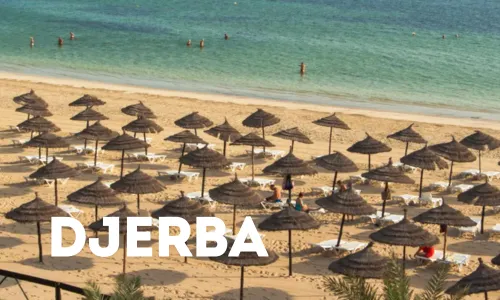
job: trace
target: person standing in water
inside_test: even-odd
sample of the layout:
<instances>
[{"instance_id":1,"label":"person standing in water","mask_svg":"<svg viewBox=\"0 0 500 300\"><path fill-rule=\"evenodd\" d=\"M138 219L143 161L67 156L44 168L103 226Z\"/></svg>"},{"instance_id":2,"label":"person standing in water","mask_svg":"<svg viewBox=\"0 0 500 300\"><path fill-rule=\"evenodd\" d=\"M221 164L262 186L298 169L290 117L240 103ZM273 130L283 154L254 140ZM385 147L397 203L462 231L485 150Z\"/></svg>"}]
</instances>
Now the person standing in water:
<instances>
[{"instance_id":1,"label":"person standing in water","mask_svg":"<svg viewBox=\"0 0 500 300\"><path fill-rule=\"evenodd\" d=\"M228 40L229 38L228 34L226 32L224 35L225 40Z\"/></svg>"},{"instance_id":2,"label":"person standing in water","mask_svg":"<svg viewBox=\"0 0 500 300\"><path fill-rule=\"evenodd\" d=\"M62 38L60 36L58 39L58 44L59 46L63 46L64 42Z\"/></svg>"},{"instance_id":3,"label":"person standing in water","mask_svg":"<svg viewBox=\"0 0 500 300\"><path fill-rule=\"evenodd\" d=\"M30 47L33 47L35 42L33 37L30 37Z\"/></svg>"},{"instance_id":4,"label":"person standing in water","mask_svg":"<svg viewBox=\"0 0 500 300\"><path fill-rule=\"evenodd\" d=\"M191 47L192 43L190 39L188 40L186 45L188 46L186 47Z\"/></svg>"},{"instance_id":5,"label":"person standing in water","mask_svg":"<svg viewBox=\"0 0 500 300\"><path fill-rule=\"evenodd\" d=\"M446 39L446 37L443 33L442 38L442 39Z\"/></svg>"},{"instance_id":6,"label":"person standing in water","mask_svg":"<svg viewBox=\"0 0 500 300\"><path fill-rule=\"evenodd\" d=\"M203 38L200 42L200 48L204 48L204 40Z\"/></svg>"},{"instance_id":7,"label":"person standing in water","mask_svg":"<svg viewBox=\"0 0 500 300\"><path fill-rule=\"evenodd\" d=\"M306 73L306 66L304 62L301 62L300 67L300 74L303 75Z\"/></svg>"},{"instance_id":8,"label":"person standing in water","mask_svg":"<svg viewBox=\"0 0 500 300\"><path fill-rule=\"evenodd\" d=\"M73 32L70 32L70 40L74 40L75 38L75 36Z\"/></svg>"}]
</instances>

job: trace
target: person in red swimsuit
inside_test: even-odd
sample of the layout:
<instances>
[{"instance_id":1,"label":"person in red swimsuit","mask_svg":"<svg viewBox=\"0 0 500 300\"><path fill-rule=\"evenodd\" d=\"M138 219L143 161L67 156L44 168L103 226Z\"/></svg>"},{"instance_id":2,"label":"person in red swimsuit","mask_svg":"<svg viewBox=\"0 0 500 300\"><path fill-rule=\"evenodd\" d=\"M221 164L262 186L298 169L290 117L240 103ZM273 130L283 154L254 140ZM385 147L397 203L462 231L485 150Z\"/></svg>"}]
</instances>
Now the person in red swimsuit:
<instances>
[{"instance_id":1,"label":"person in red swimsuit","mask_svg":"<svg viewBox=\"0 0 500 300\"><path fill-rule=\"evenodd\" d=\"M434 247L430 246L423 246L422 248L421 246L415 254L415 256L417 256L429 258L433 257L435 251Z\"/></svg>"}]
</instances>

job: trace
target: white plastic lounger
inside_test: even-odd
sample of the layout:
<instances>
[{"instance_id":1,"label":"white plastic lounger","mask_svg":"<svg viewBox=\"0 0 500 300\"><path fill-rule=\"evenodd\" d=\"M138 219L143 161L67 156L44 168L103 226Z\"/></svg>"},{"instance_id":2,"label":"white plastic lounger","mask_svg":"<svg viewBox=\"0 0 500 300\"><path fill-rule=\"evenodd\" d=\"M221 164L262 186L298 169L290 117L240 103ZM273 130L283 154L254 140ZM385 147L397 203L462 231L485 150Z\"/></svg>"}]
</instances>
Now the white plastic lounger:
<instances>
[{"instance_id":1,"label":"white plastic lounger","mask_svg":"<svg viewBox=\"0 0 500 300\"><path fill-rule=\"evenodd\" d=\"M338 251L343 252L351 252L349 253L355 252L364 248L367 246L367 243L360 242L354 241L345 241L341 240L340 244L337 248L337 244L338 240L334 239L335 240L330 240L319 242L321 243L316 243L312 244L313 246L322 248L322 249L327 251L330 250Z\"/></svg>"},{"instance_id":2,"label":"white plastic lounger","mask_svg":"<svg viewBox=\"0 0 500 300\"><path fill-rule=\"evenodd\" d=\"M401 195L398 195L392 196L392 200L397 201L401 201L405 203L405 205L415 204L419 201L419 197L415 195L405 194Z\"/></svg>"},{"instance_id":3,"label":"white plastic lounger","mask_svg":"<svg viewBox=\"0 0 500 300\"><path fill-rule=\"evenodd\" d=\"M19 133L26 132L25 130L21 130L18 126L13 125L9 125L9 129L12 131L21 132Z\"/></svg>"},{"instance_id":4,"label":"white plastic lounger","mask_svg":"<svg viewBox=\"0 0 500 300\"><path fill-rule=\"evenodd\" d=\"M433 190L446 190L448 187L448 183L446 182L437 182L430 184L430 189Z\"/></svg>"},{"instance_id":5,"label":"white plastic lounger","mask_svg":"<svg viewBox=\"0 0 500 300\"><path fill-rule=\"evenodd\" d=\"M419 199L420 203L421 204L426 205L431 204L433 208L440 206L442 203L442 198L439 198L433 197L432 193L423 193L421 198Z\"/></svg>"},{"instance_id":6,"label":"white plastic lounger","mask_svg":"<svg viewBox=\"0 0 500 300\"><path fill-rule=\"evenodd\" d=\"M433 256L429 258L422 256L415 256L416 260L420 263L427 261L430 262L435 262L438 260L442 260L443 258L443 251L439 250L435 250Z\"/></svg>"},{"instance_id":7,"label":"white plastic lounger","mask_svg":"<svg viewBox=\"0 0 500 300\"><path fill-rule=\"evenodd\" d=\"M404 216L402 215L385 215L384 218L381 218L380 221L385 224L386 223L394 223L392 224L398 223L403 220Z\"/></svg>"},{"instance_id":8,"label":"white plastic lounger","mask_svg":"<svg viewBox=\"0 0 500 300\"><path fill-rule=\"evenodd\" d=\"M471 221L472 219L476 224L475 226L465 227L458 227L459 233L460 237L461 236L466 233L470 233L474 236L476 236L477 233L480 232L481 222L481 218L479 217L471 217Z\"/></svg>"},{"instance_id":9,"label":"white plastic lounger","mask_svg":"<svg viewBox=\"0 0 500 300\"><path fill-rule=\"evenodd\" d=\"M350 182L351 181L354 183L364 183L368 180L360 175L352 175L348 178L350 178Z\"/></svg>"},{"instance_id":10,"label":"white plastic lounger","mask_svg":"<svg viewBox=\"0 0 500 300\"><path fill-rule=\"evenodd\" d=\"M190 150L194 150L204 148L206 145L208 149L214 150L215 148L215 144L205 144L201 143L195 144L191 143L187 143L186 146L187 149Z\"/></svg>"},{"instance_id":11,"label":"white plastic lounger","mask_svg":"<svg viewBox=\"0 0 500 300\"><path fill-rule=\"evenodd\" d=\"M453 254L447 256L444 262L447 263L449 263L458 267L459 272L461 272L463 266L467 266L470 260L470 255L466 254L457 253L453 253Z\"/></svg>"},{"instance_id":12,"label":"white plastic lounger","mask_svg":"<svg viewBox=\"0 0 500 300\"><path fill-rule=\"evenodd\" d=\"M13 139L11 140L13 145L13 146L20 147L27 141L23 139Z\"/></svg>"},{"instance_id":13,"label":"white plastic lounger","mask_svg":"<svg viewBox=\"0 0 500 300\"><path fill-rule=\"evenodd\" d=\"M497 225L493 226L491 232L494 234L500 234L500 224L495 224Z\"/></svg>"},{"instance_id":14,"label":"white plastic lounger","mask_svg":"<svg viewBox=\"0 0 500 300\"><path fill-rule=\"evenodd\" d=\"M319 193L321 193L326 197L332 193L333 189L331 186L324 186L320 187L315 187L311 188L312 192ZM338 189L339 188L335 188L335 193Z\"/></svg>"},{"instance_id":15,"label":"white plastic lounger","mask_svg":"<svg viewBox=\"0 0 500 300\"><path fill-rule=\"evenodd\" d=\"M482 175L486 176L490 181L494 179L500 179L500 172L494 171L489 171L487 172L483 172Z\"/></svg>"},{"instance_id":16,"label":"white plastic lounger","mask_svg":"<svg viewBox=\"0 0 500 300\"><path fill-rule=\"evenodd\" d=\"M287 204L285 199L285 201L274 202L266 201L265 200L261 202L261 206L265 209L269 210L274 209L282 209L289 205Z\"/></svg>"},{"instance_id":17,"label":"white plastic lounger","mask_svg":"<svg viewBox=\"0 0 500 300\"><path fill-rule=\"evenodd\" d=\"M454 193L458 192L461 193L462 193L474 187L474 185L462 184L460 184L453 187L452 187L451 191Z\"/></svg>"},{"instance_id":18,"label":"white plastic lounger","mask_svg":"<svg viewBox=\"0 0 500 300\"><path fill-rule=\"evenodd\" d=\"M233 173L237 171L235 170L243 170L245 168L246 164L247 163L237 162L232 162L228 167Z\"/></svg>"},{"instance_id":19,"label":"white plastic lounger","mask_svg":"<svg viewBox=\"0 0 500 300\"><path fill-rule=\"evenodd\" d=\"M52 187L54 184L55 180L53 179L42 179L45 184L47 184L48 187ZM58 178L57 180L58 184L64 185L68 182L69 178Z\"/></svg>"},{"instance_id":20,"label":"white plastic lounger","mask_svg":"<svg viewBox=\"0 0 500 300\"><path fill-rule=\"evenodd\" d=\"M275 184L275 180L274 179L260 178L254 178L253 182L257 183L260 187L261 188L265 188L266 186ZM251 178L243 178L239 180L243 183L248 184L249 184L253 181L252 180Z\"/></svg>"},{"instance_id":21,"label":"white plastic lounger","mask_svg":"<svg viewBox=\"0 0 500 300\"><path fill-rule=\"evenodd\" d=\"M480 173L481 172L477 169L469 169L464 171L463 171L459 174L461 178L473 177L478 176Z\"/></svg>"},{"instance_id":22,"label":"white plastic lounger","mask_svg":"<svg viewBox=\"0 0 500 300\"><path fill-rule=\"evenodd\" d=\"M281 150L267 150L266 148L266 156L270 156L274 159L277 160L275 159L281 158L285 155L285 151Z\"/></svg>"},{"instance_id":23,"label":"white plastic lounger","mask_svg":"<svg viewBox=\"0 0 500 300\"><path fill-rule=\"evenodd\" d=\"M60 208L67 213L72 217L74 218L78 218L83 212L83 211L79 209L72 205L59 205L58 207Z\"/></svg>"},{"instance_id":24,"label":"white plastic lounger","mask_svg":"<svg viewBox=\"0 0 500 300\"><path fill-rule=\"evenodd\" d=\"M260 147L259 149L254 149L253 153L255 154L253 155L259 155L263 153L263 151ZM246 153L249 155L253 154L252 153L252 151L250 150L246 150Z\"/></svg>"},{"instance_id":25,"label":"white plastic lounger","mask_svg":"<svg viewBox=\"0 0 500 300\"><path fill-rule=\"evenodd\" d=\"M406 165L400 162L395 162L397 163L393 163L393 166L401 169L405 172L414 173L416 170L416 168L412 166L408 165Z\"/></svg>"},{"instance_id":26,"label":"white plastic lounger","mask_svg":"<svg viewBox=\"0 0 500 300\"><path fill-rule=\"evenodd\" d=\"M32 164L38 163L38 156L18 156L19 160L22 162L28 162Z\"/></svg>"},{"instance_id":27,"label":"white plastic lounger","mask_svg":"<svg viewBox=\"0 0 500 300\"><path fill-rule=\"evenodd\" d=\"M149 154L146 154L148 155L142 154L138 155L139 160L140 159L147 160L151 163L161 162L166 161L164 160L168 157L165 155L157 155L153 153Z\"/></svg>"},{"instance_id":28,"label":"white plastic lounger","mask_svg":"<svg viewBox=\"0 0 500 300\"><path fill-rule=\"evenodd\" d=\"M380 218L381 220L382 215L382 211L377 211L376 214L366 215L365 217L370 219L370 220L374 225ZM391 214L387 212L385 212L384 215L384 217L390 216Z\"/></svg>"},{"instance_id":29,"label":"white plastic lounger","mask_svg":"<svg viewBox=\"0 0 500 300\"><path fill-rule=\"evenodd\" d=\"M195 192L187 193L186 196L187 198L192 199L198 200L202 203L206 203L207 204L211 206L209 207L215 207L217 204L217 202L210 198L208 192L205 192L203 196L201 195L201 191L199 191Z\"/></svg>"},{"instance_id":30,"label":"white plastic lounger","mask_svg":"<svg viewBox=\"0 0 500 300\"><path fill-rule=\"evenodd\" d=\"M164 170L160 171L157 171L159 177L160 176L180 176L178 177L183 178L187 177L188 178L188 182L191 182L194 178L194 180L198 179L199 175L199 173L197 172L192 172L182 171L179 173L178 171L170 170Z\"/></svg>"}]
</instances>

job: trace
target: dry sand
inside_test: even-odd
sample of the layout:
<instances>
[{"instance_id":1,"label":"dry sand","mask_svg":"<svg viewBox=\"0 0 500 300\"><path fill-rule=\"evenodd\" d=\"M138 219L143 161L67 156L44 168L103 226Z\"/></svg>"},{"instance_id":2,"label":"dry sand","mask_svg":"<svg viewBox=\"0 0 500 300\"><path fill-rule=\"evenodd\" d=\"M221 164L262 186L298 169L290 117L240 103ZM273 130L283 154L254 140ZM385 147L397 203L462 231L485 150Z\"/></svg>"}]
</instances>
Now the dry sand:
<instances>
[{"instance_id":1,"label":"dry sand","mask_svg":"<svg viewBox=\"0 0 500 300\"><path fill-rule=\"evenodd\" d=\"M241 121L258 107L278 115L283 121L267 130L269 139L277 145L276 149L288 150L289 142L271 136L275 131L297 126L314 141L313 145L296 144L294 152L303 159L310 159L312 155L326 154L328 147L328 129L314 125L312 121L336 111L343 120L351 126L351 131L334 130L334 149L344 152L357 163L360 168L366 169L367 157L345 152L351 144L363 138L367 132L391 146L394 151L374 156L371 163L378 164L385 163L391 157L398 159L404 152L404 144L386 139L387 135L415 122L415 128L431 143L448 141L453 134L458 140L479 128L500 138L500 123L480 120L444 118L430 116L355 110L322 106L295 104L237 97L175 92L64 79L42 78L0 73L0 97L1 101L0 138L0 268L57 280L80 286L89 280L97 280L108 293L112 287L113 279L121 270L121 251L106 259L93 256L87 247L76 257L60 259L50 258L50 243L49 224L45 225L43 239L46 264L37 264L36 226L20 224L4 218L4 213L34 198L35 191L45 200L53 203L53 189L43 186L35 186L25 183L23 178L36 170L37 166L18 162L18 156L34 154L37 150L14 147L10 143L12 138L30 138L27 134L12 133L7 127L25 121L26 115L14 112L17 107L12 98L33 89L50 104L49 109L55 115L49 118L64 130L59 135L65 136L83 130L84 123L69 120L82 109L68 107L68 103L87 93L96 95L108 103L96 109L110 117L102 124L118 131L134 118L120 113L120 108L141 101L154 110L159 117L157 121L166 131L154 136L150 152L169 155L167 162L155 164L142 163L142 169L156 177L156 170L177 168L178 145L163 141L164 138L182 130L174 125L175 120L196 110L219 125L227 117L230 123L244 134L252 131L242 126ZM264 267L249 267L246 271L245 283L247 299L336 299L323 286L323 276L333 276L326 267L335 257L311 251L308 244L338 237L340 215L324 214L317 218L323 223L320 229L307 232L293 232L294 275L287 278L287 234L283 232L267 232L263 242L281 256L275 264ZM203 258L192 258L187 265L175 252L171 258L158 258L158 233L153 233L153 258L128 258L128 272L142 277L146 294L161 299L237 298L239 285L239 268L222 265ZM500 252L498 237L458 237L455 230L450 230L448 251L472 254L471 263L460 272L453 270L449 284L474 270L478 265L477 258L482 257L487 261ZM153 210L160 207L163 201L175 199L181 190L191 192L200 190L201 180L190 183L180 183L161 178L168 188L162 193L143 197L142 208ZM311 188L330 184L333 175L320 168L318 176L299 179L294 193L306 192L306 202L312 206L319 195L311 194ZM357 220L348 224L344 231L344 239L368 241L368 235L377 229L366 222ZM413 287L420 289L432 274L433 266L419 266L410 260L408 273ZM65 196L97 179L97 174L84 173L60 188L60 201L68 205ZM54 291L50 288L21 282L31 299L52 299ZM380 186L357 185L365 199L380 210ZM480 216L480 208L457 203L455 194L437 193L446 197L447 202L469 216ZM12 279L8 279L0 288L0 299L21 299L22 295ZM230 180L232 176L229 171L208 171L207 187L211 188ZM119 153L107 152L98 160L117 164L114 173L104 175L106 181L116 181L119 175ZM499 152L495 151L483 154L483 171L498 171ZM64 162L73 166L92 158L60 150L56 155L64 157ZM237 223L246 215L251 215L258 223L271 213L260 209L238 211ZM249 158L245 156L246 147L229 147L230 160L249 163ZM423 184L447 180L447 170L427 173ZM231 207L218 205L216 215L231 224ZM500 221L500 216L488 208L485 226L487 230ZM78 218L84 225L93 221L93 208L77 206L85 212ZM388 257L392 251L400 255L402 248L377 244L376 249ZM411 186L393 185L394 193L417 193L417 185ZM464 169L477 168L477 163L455 164L455 174ZM403 205L391 202L387 210L392 213L402 213ZM271 160L258 159L256 167L257 176ZM201 137L221 148L221 142L201 132ZM409 207L410 218L423 211L426 207ZM137 167L137 162L127 162L125 173ZM116 208L100 209L100 216L113 212ZM122 195L134 207L135 196ZM64 299L79 299L74 294L65 294ZM425 226L437 235L438 226ZM239 176L251 175L248 166ZM500 299L499 292L491 294L491 299ZM73 236L68 232L65 238L69 241ZM411 150L418 149L419 145L410 145ZM344 174L339 178L347 180L349 174ZM469 299L482 299L481 295ZM417 172L411 177L418 179ZM194 242L189 246L194 250Z\"/></svg>"}]
</instances>

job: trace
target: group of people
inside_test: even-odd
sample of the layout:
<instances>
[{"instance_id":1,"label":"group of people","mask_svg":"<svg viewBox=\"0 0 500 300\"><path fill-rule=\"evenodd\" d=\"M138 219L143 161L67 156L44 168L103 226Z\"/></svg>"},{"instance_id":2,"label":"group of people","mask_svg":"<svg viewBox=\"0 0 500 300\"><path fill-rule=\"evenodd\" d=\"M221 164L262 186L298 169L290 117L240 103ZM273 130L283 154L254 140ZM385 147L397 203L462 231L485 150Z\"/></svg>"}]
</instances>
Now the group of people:
<instances>
[{"instance_id":1,"label":"group of people","mask_svg":"<svg viewBox=\"0 0 500 300\"><path fill-rule=\"evenodd\" d=\"M58 37L58 45L63 47L64 41L62 37ZM34 47L35 43L35 41L34 37L30 37L30 47ZM69 35L70 40L75 40L75 34L72 32L70 32Z\"/></svg>"},{"instance_id":2,"label":"group of people","mask_svg":"<svg viewBox=\"0 0 500 300\"><path fill-rule=\"evenodd\" d=\"M199 44L200 48L204 48L204 39L202 39ZM192 42L190 38L187 42L187 47L191 47L192 46ZM226 32L224 35L224 39L227 40L229 39L229 36Z\"/></svg>"}]
</instances>

